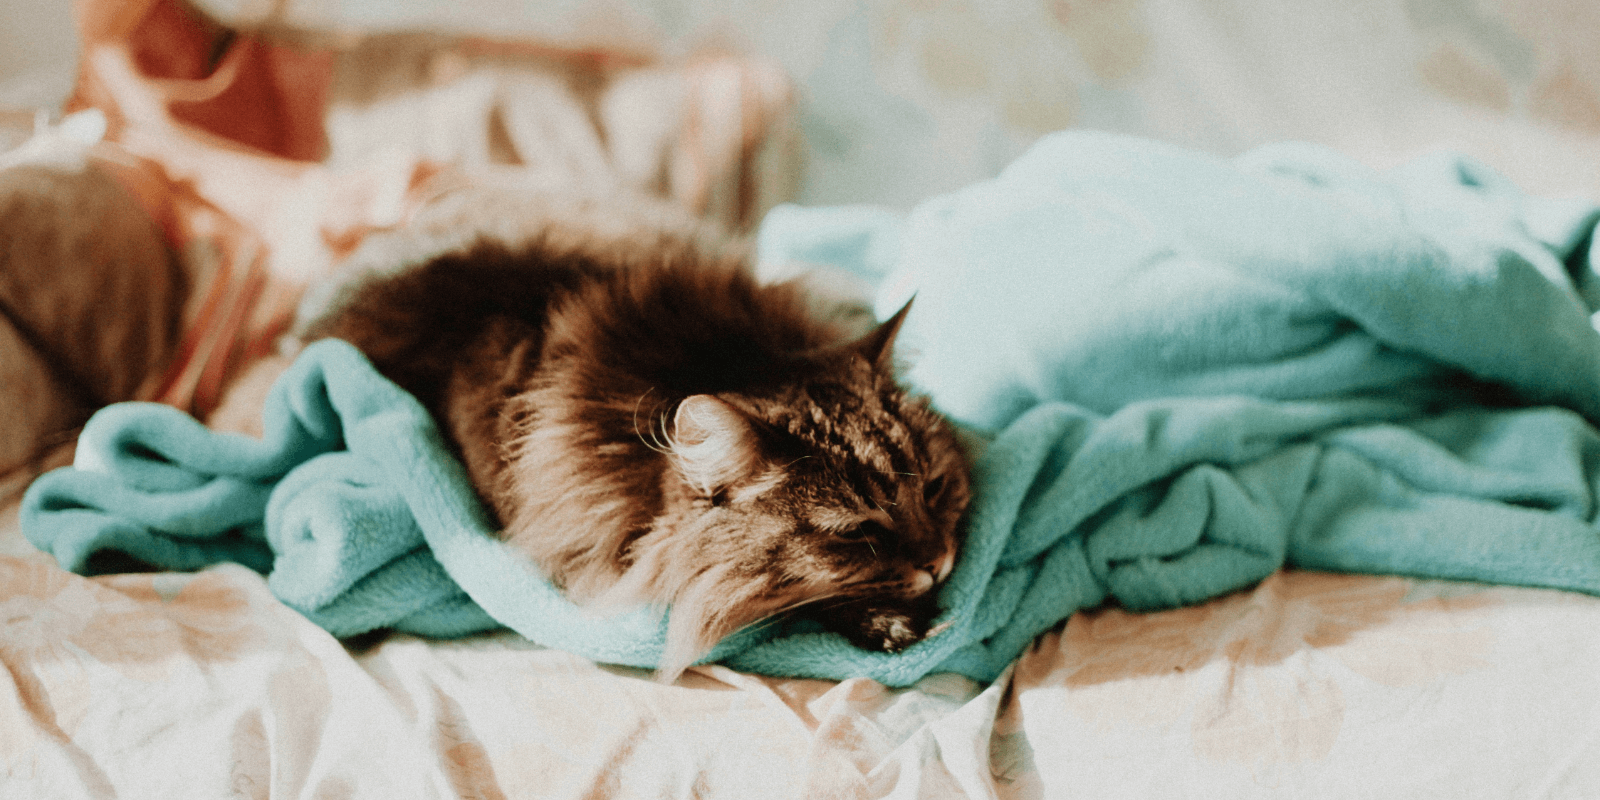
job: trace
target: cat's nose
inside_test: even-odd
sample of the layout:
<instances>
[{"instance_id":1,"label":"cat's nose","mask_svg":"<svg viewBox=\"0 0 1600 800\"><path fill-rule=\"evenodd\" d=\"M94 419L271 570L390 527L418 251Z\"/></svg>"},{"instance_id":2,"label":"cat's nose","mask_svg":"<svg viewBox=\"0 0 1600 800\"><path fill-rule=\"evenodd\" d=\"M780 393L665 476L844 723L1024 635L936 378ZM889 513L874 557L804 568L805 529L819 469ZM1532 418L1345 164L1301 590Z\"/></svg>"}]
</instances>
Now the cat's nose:
<instances>
[{"instance_id":1,"label":"cat's nose","mask_svg":"<svg viewBox=\"0 0 1600 800\"><path fill-rule=\"evenodd\" d=\"M935 562L923 565L917 568L912 579L914 590L919 593L927 591L947 578L953 567L954 553L945 553Z\"/></svg>"}]
</instances>

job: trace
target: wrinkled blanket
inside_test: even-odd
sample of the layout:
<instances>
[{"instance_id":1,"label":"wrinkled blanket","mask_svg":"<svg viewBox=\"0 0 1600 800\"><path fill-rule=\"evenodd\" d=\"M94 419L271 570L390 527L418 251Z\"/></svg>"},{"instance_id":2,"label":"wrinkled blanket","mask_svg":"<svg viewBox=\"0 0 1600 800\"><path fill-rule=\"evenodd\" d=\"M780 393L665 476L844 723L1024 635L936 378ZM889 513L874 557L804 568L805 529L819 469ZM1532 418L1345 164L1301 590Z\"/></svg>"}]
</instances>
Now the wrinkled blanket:
<instances>
[{"instance_id":1,"label":"wrinkled blanket","mask_svg":"<svg viewBox=\"0 0 1600 800\"><path fill-rule=\"evenodd\" d=\"M861 675L899 686L938 670L991 680L1038 635L1078 609L1112 600L1135 610L1188 604L1252 584L1285 565L1563 588L1600 594L1600 532L1596 532L1596 468L1600 463L1600 337L1588 320L1598 297L1589 252L1595 207L1529 198L1485 169L1453 156L1425 160L1383 176L1324 151L1298 146L1270 148L1227 161L1148 142L1076 132L1047 138L995 180L926 202L905 216L878 209L779 209L762 227L763 258L833 263L880 282L879 310L918 296L900 343L913 355L908 378L950 415L988 439L975 463L976 495L962 558L940 596L949 628L899 654L866 653L799 621L754 628L724 641L710 657L746 671L831 678ZM76 467L45 475L26 495L22 523L31 540L73 570L92 570L95 553L114 549L169 570L235 559L267 572L277 595L340 636L382 626L446 636L503 624L537 642L613 663L653 666L664 625L650 610L599 619L576 609L487 531L483 513L424 411L338 341L310 347L272 391L262 441L211 432L169 408L132 404L107 408L84 431Z\"/></svg>"}]
</instances>

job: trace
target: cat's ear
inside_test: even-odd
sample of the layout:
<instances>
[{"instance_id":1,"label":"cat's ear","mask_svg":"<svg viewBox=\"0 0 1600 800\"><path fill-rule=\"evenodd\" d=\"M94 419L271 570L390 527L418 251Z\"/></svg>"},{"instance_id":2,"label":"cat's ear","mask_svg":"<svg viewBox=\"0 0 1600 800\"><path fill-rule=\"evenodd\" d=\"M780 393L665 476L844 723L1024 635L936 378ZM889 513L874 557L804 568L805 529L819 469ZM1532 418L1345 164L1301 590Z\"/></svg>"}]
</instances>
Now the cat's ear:
<instances>
[{"instance_id":1,"label":"cat's ear","mask_svg":"<svg viewBox=\"0 0 1600 800\"><path fill-rule=\"evenodd\" d=\"M741 412L714 396L701 394L684 398L675 412L670 440L670 448L679 471L690 484L708 495L748 474L758 463L759 452L756 434L750 423Z\"/></svg>"},{"instance_id":2,"label":"cat's ear","mask_svg":"<svg viewBox=\"0 0 1600 800\"><path fill-rule=\"evenodd\" d=\"M876 367L881 368L888 366L891 360L893 343L915 298L914 295L892 316L849 347Z\"/></svg>"}]
</instances>

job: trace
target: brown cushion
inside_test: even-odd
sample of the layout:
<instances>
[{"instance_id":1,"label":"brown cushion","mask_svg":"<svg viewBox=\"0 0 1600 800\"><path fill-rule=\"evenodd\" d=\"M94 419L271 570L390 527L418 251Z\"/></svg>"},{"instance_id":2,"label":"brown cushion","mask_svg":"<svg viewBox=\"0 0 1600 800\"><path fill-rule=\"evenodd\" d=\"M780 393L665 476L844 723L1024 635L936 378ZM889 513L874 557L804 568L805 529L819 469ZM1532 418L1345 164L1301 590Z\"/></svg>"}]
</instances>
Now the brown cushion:
<instances>
[{"instance_id":1,"label":"brown cushion","mask_svg":"<svg viewBox=\"0 0 1600 800\"><path fill-rule=\"evenodd\" d=\"M70 152L51 152L0 170L0 415L5 421L0 439L0 472L8 471L83 421L96 407L136 397L142 386L155 381L175 348L183 291L181 274L159 228L136 201L83 154Z\"/></svg>"}]
</instances>

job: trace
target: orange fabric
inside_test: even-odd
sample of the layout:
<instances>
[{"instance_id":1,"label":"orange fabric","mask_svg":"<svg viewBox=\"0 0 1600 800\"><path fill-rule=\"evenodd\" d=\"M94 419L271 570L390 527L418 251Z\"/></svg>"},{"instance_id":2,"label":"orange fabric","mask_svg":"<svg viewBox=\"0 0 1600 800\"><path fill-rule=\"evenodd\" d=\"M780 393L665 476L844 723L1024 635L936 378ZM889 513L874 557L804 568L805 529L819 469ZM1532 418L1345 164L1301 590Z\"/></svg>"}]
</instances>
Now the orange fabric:
<instances>
[{"instance_id":1,"label":"orange fabric","mask_svg":"<svg viewBox=\"0 0 1600 800\"><path fill-rule=\"evenodd\" d=\"M190 272L190 293L180 351L151 397L203 416L215 406L226 383L252 359L267 353L288 324L304 282L314 276L274 271L269 257L275 240L311 235L329 243L329 250L347 251L369 225L362 211L375 191L371 175L332 175L315 161L324 150L323 113L333 68L332 53L302 50L227 30L179 0L78 0L75 10L82 43L79 79L68 110L98 109L108 117L108 136L96 155L162 225ZM309 198L337 198L339 214L285 214ZM428 165L412 164L412 186L433 172ZM292 224L318 225L315 232L282 230Z\"/></svg>"},{"instance_id":2,"label":"orange fabric","mask_svg":"<svg viewBox=\"0 0 1600 800\"><path fill-rule=\"evenodd\" d=\"M148 90L151 97L172 120L269 155L300 161L316 161L324 151L323 113L334 60L330 52L298 49L248 33L232 31L204 17L180 0L78 0L76 7L78 25L86 57L69 108L97 107L111 114L113 126L125 121L117 115L131 99L125 85L108 84L94 57L108 51L127 64Z\"/></svg>"}]
</instances>

